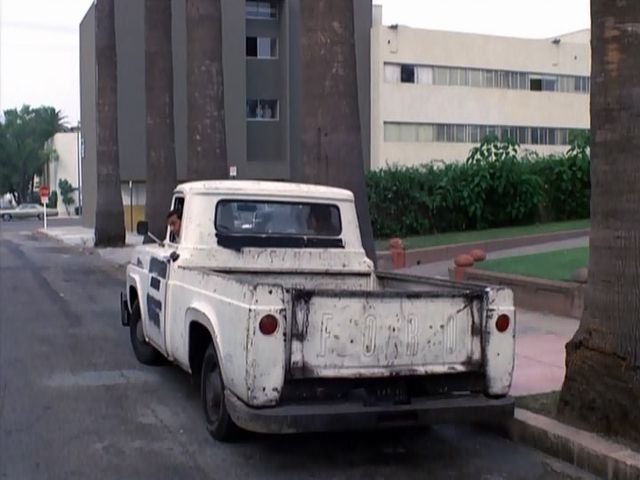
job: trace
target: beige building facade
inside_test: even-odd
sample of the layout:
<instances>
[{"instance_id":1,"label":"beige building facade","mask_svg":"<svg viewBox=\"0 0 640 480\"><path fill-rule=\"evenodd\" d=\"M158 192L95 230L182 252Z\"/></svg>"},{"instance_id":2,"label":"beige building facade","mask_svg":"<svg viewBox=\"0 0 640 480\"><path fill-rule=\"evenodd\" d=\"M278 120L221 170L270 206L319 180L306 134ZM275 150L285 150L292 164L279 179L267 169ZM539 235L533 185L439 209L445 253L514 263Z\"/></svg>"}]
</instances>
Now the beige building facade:
<instances>
[{"instance_id":1,"label":"beige building facade","mask_svg":"<svg viewBox=\"0 0 640 480\"><path fill-rule=\"evenodd\" d=\"M568 148L570 131L589 129L590 53L589 30L548 39L524 39L417 29L401 26L384 26L381 22L381 7L375 6L371 36L372 59L371 150L371 167L375 169L391 165L414 165L439 161L460 161L466 158L471 148L489 133L517 140L523 148L543 153L564 151Z\"/></svg>"}]
</instances>

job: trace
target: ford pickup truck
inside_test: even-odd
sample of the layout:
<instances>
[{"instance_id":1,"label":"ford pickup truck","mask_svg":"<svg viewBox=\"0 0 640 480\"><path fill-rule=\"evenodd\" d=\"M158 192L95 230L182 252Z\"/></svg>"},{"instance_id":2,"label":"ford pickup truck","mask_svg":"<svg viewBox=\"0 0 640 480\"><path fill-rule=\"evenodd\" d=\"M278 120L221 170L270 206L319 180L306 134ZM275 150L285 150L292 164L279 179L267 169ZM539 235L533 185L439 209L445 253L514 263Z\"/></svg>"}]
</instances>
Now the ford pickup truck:
<instances>
[{"instance_id":1,"label":"ford pickup truck","mask_svg":"<svg viewBox=\"0 0 640 480\"><path fill-rule=\"evenodd\" d=\"M363 250L353 193L330 187L274 182L224 180L182 184L176 187L171 206L181 217L179 242L167 231L166 238L137 247L126 270L126 290L121 293L121 323L128 328L133 351L140 363L153 365L171 361L192 375L199 386L206 425L212 437L225 442L242 430L272 433L396 427L458 422L500 422L512 416L515 407L510 395L515 349L515 314L512 292L506 288L451 282L447 280L378 272ZM148 226L141 221L137 233L147 234Z\"/></svg>"}]
</instances>

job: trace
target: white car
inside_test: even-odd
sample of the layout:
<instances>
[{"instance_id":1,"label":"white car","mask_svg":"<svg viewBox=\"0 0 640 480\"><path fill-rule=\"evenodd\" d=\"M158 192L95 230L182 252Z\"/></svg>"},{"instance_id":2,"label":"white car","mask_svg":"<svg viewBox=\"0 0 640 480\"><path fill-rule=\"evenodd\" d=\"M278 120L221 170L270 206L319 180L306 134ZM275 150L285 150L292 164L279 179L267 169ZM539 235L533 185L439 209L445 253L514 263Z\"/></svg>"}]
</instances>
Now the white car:
<instances>
[{"instance_id":1,"label":"white car","mask_svg":"<svg viewBox=\"0 0 640 480\"><path fill-rule=\"evenodd\" d=\"M134 252L126 273L126 289L121 295L121 323L128 328L134 354L143 364L158 364L167 359L192 374L199 383L207 430L217 440L228 440L239 428L263 433L282 433L422 425L434 423L502 421L513 416L514 402L509 396L515 355L515 312L511 289L459 283L444 280L376 272L362 245L353 194L344 190L318 186L251 181L213 181L182 184L175 191L171 207L183 212L178 245L167 240L140 246ZM147 223L141 222L137 233L147 234Z\"/></svg>"},{"instance_id":2,"label":"white car","mask_svg":"<svg viewBox=\"0 0 640 480\"><path fill-rule=\"evenodd\" d=\"M34 218L43 219L44 217L44 208L42 205L30 203L23 203L14 209L0 210L0 216L3 221L10 221L14 219ZM57 209L47 208L46 213L48 217L56 217L58 213Z\"/></svg>"}]
</instances>

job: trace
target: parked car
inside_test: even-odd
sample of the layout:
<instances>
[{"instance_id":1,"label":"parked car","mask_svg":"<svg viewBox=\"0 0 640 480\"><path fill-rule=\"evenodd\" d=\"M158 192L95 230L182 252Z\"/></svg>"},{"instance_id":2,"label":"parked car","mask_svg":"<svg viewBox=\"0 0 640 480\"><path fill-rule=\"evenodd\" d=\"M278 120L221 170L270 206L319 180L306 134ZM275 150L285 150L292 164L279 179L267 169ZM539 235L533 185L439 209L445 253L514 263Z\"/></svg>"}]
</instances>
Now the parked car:
<instances>
[{"instance_id":1,"label":"parked car","mask_svg":"<svg viewBox=\"0 0 640 480\"><path fill-rule=\"evenodd\" d=\"M216 440L229 440L238 428L262 433L285 433L479 421L501 421L513 417L514 401L509 395L515 355L515 311L511 289L375 271L362 246L353 194L344 190L317 186L245 181L212 181L179 185L171 206L182 211L179 245L169 240L137 247L127 268L125 290L121 295L121 322L129 331L134 355L144 364L159 364L168 358L199 380L207 430ZM149 225L141 221L137 233L147 235Z\"/></svg>"},{"instance_id":2,"label":"parked car","mask_svg":"<svg viewBox=\"0 0 640 480\"><path fill-rule=\"evenodd\" d=\"M0 211L0 215L3 221L10 221L14 219L34 218L43 219L44 215L44 207L40 205L31 203L23 203L14 209L2 210ZM46 212L48 217L54 217L58 215L57 209L47 208Z\"/></svg>"}]
</instances>

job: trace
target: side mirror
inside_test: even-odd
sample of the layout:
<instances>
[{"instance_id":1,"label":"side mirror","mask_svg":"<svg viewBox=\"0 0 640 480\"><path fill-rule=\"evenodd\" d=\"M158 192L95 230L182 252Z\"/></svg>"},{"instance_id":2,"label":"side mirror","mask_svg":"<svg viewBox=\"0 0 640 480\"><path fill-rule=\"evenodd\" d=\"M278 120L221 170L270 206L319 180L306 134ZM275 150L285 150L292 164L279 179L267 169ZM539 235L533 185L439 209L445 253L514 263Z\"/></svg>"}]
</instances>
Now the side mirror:
<instances>
[{"instance_id":1,"label":"side mirror","mask_svg":"<svg viewBox=\"0 0 640 480\"><path fill-rule=\"evenodd\" d=\"M136 231L138 235L145 236L148 234L149 230L149 225L147 221L139 221L136 226Z\"/></svg>"}]
</instances>

